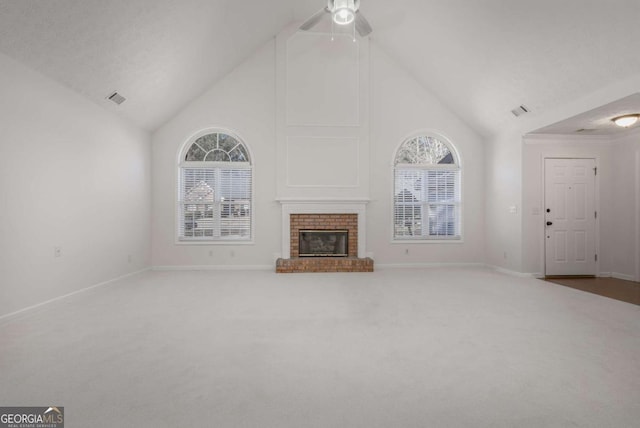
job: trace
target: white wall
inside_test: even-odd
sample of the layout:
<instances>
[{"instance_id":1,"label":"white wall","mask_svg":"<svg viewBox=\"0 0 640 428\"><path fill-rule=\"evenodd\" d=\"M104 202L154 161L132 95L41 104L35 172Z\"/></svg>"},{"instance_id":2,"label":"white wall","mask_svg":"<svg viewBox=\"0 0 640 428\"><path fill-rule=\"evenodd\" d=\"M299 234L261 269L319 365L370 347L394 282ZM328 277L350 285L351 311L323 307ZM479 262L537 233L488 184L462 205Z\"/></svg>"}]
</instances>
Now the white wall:
<instances>
[{"instance_id":1,"label":"white wall","mask_svg":"<svg viewBox=\"0 0 640 428\"><path fill-rule=\"evenodd\" d=\"M153 181L152 198L152 253L153 265L157 267L188 266L238 266L275 267L274 254L280 251L280 206L276 201L275 83L275 42L271 41L228 75L219 81L154 133L152 149ZM246 245L220 244L197 245L176 243L176 185L178 153L191 136L202 129L221 127L231 131L240 137L252 152L254 168L254 208L255 228L254 243Z\"/></svg>"},{"instance_id":2,"label":"white wall","mask_svg":"<svg viewBox=\"0 0 640 428\"><path fill-rule=\"evenodd\" d=\"M369 102L360 109L357 126L332 128L325 126L286 123L286 116L277 114L278 108L286 108L278 98L287 92L276 91L276 86L291 91L291 82L276 83L279 76L276 51L276 43L274 39L159 129L153 136L153 210L152 243L153 265L160 267L275 267L274 257L282 251L281 208L277 198L329 198L372 197L367 209L367 252L374 254L376 264L483 263L484 233L483 143L477 135L428 91L416 83L414 79L372 43L366 55L359 55L360 60L370 57L370 62L358 67L359 71L371 69L371 74L357 80L368 92L360 96ZM250 245L194 245L176 244L175 218L177 155L183 144L197 131L216 126L226 128L238 134L252 150L255 166L255 230L254 243ZM445 135L455 144L463 161L464 229L464 243L392 245L392 162L394 152L407 136L421 130L433 130ZM294 183L282 173L287 164L281 157L288 147L283 140L292 135L296 137L321 137L327 140L343 138L357 140L358 150L351 163L358 168L357 185L352 187L316 182ZM294 177L317 180L317 168L310 172L294 170ZM338 177L341 183L351 176L342 174ZM283 122L280 127L287 130L278 132L278 119Z\"/></svg>"},{"instance_id":3,"label":"white wall","mask_svg":"<svg viewBox=\"0 0 640 428\"><path fill-rule=\"evenodd\" d=\"M521 217L522 209L521 205L522 195L522 136L517 132L510 131L487 142L485 160L485 230L486 242L484 260L488 265L517 272L521 272L522 258L522 232Z\"/></svg>"},{"instance_id":4,"label":"white wall","mask_svg":"<svg viewBox=\"0 0 640 428\"><path fill-rule=\"evenodd\" d=\"M149 265L150 213L150 136L80 96L5 56L0 54L0 259L0 316L145 268ZM54 257L54 247L61 247L61 257Z\"/></svg>"},{"instance_id":5,"label":"white wall","mask_svg":"<svg viewBox=\"0 0 640 428\"><path fill-rule=\"evenodd\" d=\"M614 277L630 280L640 281L640 131L614 140L611 148L612 186L610 190L612 201L612 210L614 217L612 235L611 256L612 260L611 272Z\"/></svg>"},{"instance_id":6,"label":"white wall","mask_svg":"<svg viewBox=\"0 0 640 428\"><path fill-rule=\"evenodd\" d=\"M484 147L481 138L427 89L417 83L415 79L375 43L371 42L371 133L370 137L371 145L371 202L368 206L368 251L373 252L376 264L403 265L438 263L484 263L484 237ZM441 243L392 243L393 163L395 152L402 142L411 135L422 131L432 131L445 136L454 144L459 153L462 165L463 229L463 242Z\"/></svg>"},{"instance_id":7,"label":"white wall","mask_svg":"<svg viewBox=\"0 0 640 428\"><path fill-rule=\"evenodd\" d=\"M347 198L369 198L369 39L358 39L355 43L350 35L336 35L333 40L329 34L299 31L295 24L283 30L276 39L277 47L276 65L277 79L276 105L278 161L277 168L277 191L279 199L299 201L317 198L324 199Z\"/></svg>"}]
</instances>

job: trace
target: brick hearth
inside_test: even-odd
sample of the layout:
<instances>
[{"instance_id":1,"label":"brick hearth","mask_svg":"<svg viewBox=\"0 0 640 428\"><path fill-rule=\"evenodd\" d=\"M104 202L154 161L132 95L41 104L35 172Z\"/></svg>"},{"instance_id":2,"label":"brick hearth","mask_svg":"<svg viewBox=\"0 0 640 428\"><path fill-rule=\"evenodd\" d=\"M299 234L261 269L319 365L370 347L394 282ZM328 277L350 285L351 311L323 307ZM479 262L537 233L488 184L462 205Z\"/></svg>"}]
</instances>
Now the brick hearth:
<instances>
[{"instance_id":1,"label":"brick hearth","mask_svg":"<svg viewBox=\"0 0 640 428\"><path fill-rule=\"evenodd\" d=\"M278 259L276 266L276 273L296 273L319 272L373 272L373 261L371 258L331 257L319 257L315 258Z\"/></svg>"}]
</instances>

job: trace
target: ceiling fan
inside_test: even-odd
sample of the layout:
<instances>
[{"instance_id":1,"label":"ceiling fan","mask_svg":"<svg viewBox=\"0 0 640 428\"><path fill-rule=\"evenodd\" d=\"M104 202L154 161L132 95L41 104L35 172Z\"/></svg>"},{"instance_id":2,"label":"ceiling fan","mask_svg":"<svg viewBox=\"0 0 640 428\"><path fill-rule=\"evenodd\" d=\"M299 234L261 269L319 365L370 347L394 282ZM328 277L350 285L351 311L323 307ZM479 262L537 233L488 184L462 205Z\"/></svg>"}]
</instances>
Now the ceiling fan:
<instances>
[{"instance_id":1,"label":"ceiling fan","mask_svg":"<svg viewBox=\"0 0 640 428\"><path fill-rule=\"evenodd\" d=\"M326 14L330 14L334 23L340 25L347 25L353 23L356 30L361 37L365 37L372 32L372 28L368 22L360 12L360 0L327 0L327 6L316 13L312 16L300 26L300 30L307 31L314 27Z\"/></svg>"}]
</instances>

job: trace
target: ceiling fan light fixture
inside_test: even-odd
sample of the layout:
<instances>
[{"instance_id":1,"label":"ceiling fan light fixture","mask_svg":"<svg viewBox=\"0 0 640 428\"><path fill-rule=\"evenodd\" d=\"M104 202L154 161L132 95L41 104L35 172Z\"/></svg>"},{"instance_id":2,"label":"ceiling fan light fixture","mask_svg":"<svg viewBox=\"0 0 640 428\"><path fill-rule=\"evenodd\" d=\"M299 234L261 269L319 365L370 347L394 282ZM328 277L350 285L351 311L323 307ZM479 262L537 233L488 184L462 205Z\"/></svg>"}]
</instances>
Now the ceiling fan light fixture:
<instances>
[{"instance_id":1,"label":"ceiling fan light fixture","mask_svg":"<svg viewBox=\"0 0 640 428\"><path fill-rule=\"evenodd\" d=\"M303 31L309 31L324 19L322 18L329 15L331 24L332 40L333 40L334 29L335 25L342 26L353 25L353 40L356 41L355 36L356 33L362 37L368 36L372 31L372 27L360 11L360 4L361 0L326 0L326 6L314 14L300 25L299 29ZM346 31L339 31L339 33L346 34Z\"/></svg>"},{"instance_id":2,"label":"ceiling fan light fixture","mask_svg":"<svg viewBox=\"0 0 640 428\"><path fill-rule=\"evenodd\" d=\"M640 114L627 114L629 115L625 115L614 118L611 120L618 126L627 128L635 124L640 118Z\"/></svg>"},{"instance_id":3,"label":"ceiling fan light fixture","mask_svg":"<svg viewBox=\"0 0 640 428\"><path fill-rule=\"evenodd\" d=\"M347 8L342 8L336 10L333 14L333 20L336 24L341 25L347 25L353 22L355 18L355 14L351 9Z\"/></svg>"},{"instance_id":4,"label":"ceiling fan light fixture","mask_svg":"<svg viewBox=\"0 0 640 428\"><path fill-rule=\"evenodd\" d=\"M332 18L335 23L339 25L347 25L351 23L355 20L355 15L359 7L359 0L329 0L328 5L328 9L332 14Z\"/></svg>"}]
</instances>

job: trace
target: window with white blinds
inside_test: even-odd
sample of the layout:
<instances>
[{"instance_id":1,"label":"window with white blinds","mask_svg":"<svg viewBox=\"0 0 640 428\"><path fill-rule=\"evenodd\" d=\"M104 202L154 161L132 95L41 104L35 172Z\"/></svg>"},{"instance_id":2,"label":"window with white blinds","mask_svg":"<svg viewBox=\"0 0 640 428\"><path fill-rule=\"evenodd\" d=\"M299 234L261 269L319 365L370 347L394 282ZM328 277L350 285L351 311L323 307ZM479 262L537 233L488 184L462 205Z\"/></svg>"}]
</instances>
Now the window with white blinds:
<instances>
[{"instance_id":1,"label":"window with white blinds","mask_svg":"<svg viewBox=\"0 0 640 428\"><path fill-rule=\"evenodd\" d=\"M394 240L455 240L461 238L460 215L461 198L460 193L460 168L453 150L448 143L432 136L419 136L406 141L400 146L395 159L394 188Z\"/></svg>"},{"instance_id":2,"label":"window with white blinds","mask_svg":"<svg viewBox=\"0 0 640 428\"><path fill-rule=\"evenodd\" d=\"M211 133L196 139L183 154L180 166L178 197L178 238L183 241L217 241L250 240L252 231L252 167L249 161L248 150L237 138L221 133Z\"/></svg>"}]
</instances>

